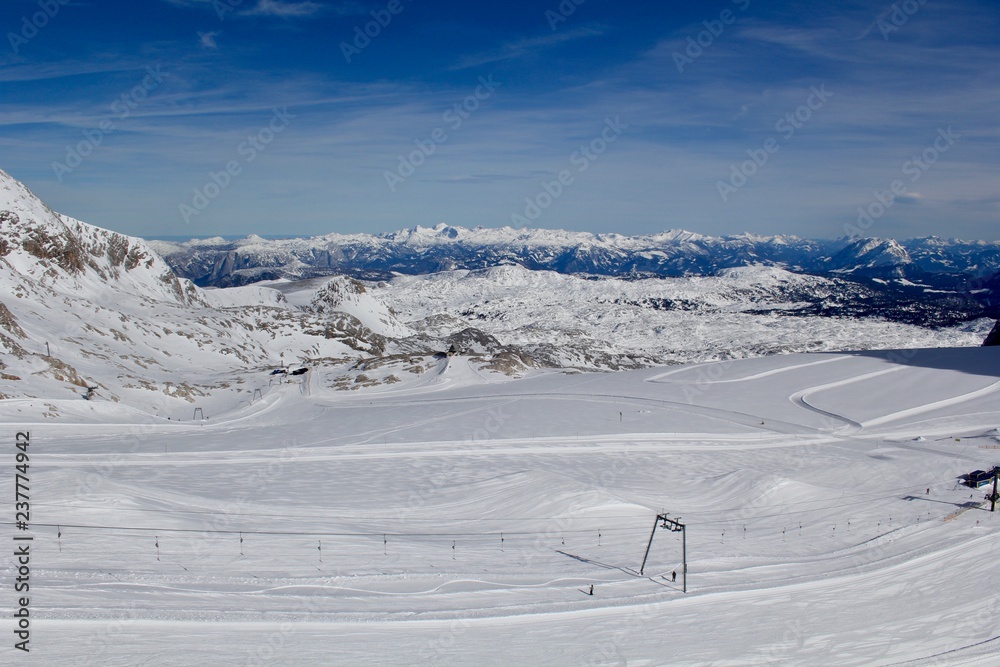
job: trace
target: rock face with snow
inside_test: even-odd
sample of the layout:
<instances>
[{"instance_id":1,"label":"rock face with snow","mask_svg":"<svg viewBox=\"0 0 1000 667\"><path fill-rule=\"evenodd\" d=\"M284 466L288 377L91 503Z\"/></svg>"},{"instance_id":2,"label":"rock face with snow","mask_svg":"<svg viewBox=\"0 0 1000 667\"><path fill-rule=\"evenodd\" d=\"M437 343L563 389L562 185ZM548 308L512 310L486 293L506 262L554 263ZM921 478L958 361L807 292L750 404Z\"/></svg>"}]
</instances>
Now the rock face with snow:
<instances>
[{"instance_id":1,"label":"rock face with snow","mask_svg":"<svg viewBox=\"0 0 1000 667\"><path fill-rule=\"evenodd\" d=\"M352 315L378 335L388 337L401 338L411 335L412 331L398 320L394 312L385 303L374 297L362 283L354 279L339 276L330 279L315 292L310 304L317 314L336 312Z\"/></svg>"},{"instance_id":2,"label":"rock face with snow","mask_svg":"<svg viewBox=\"0 0 1000 667\"><path fill-rule=\"evenodd\" d=\"M983 346L1000 346L1000 321L999 319L983 343Z\"/></svg>"},{"instance_id":3,"label":"rock face with snow","mask_svg":"<svg viewBox=\"0 0 1000 667\"><path fill-rule=\"evenodd\" d=\"M0 257L5 267L56 291L79 294L111 285L116 291L182 303L190 303L198 298L198 292L190 281L179 279L172 270L144 241L99 228L53 212L21 184L0 170Z\"/></svg>"},{"instance_id":4,"label":"rock face with snow","mask_svg":"<svg viewBox=\"0 0 1000 667\"><path fill-rule=\"evenodd\" d=\"M70 397L94 386L102 398L147 406L164 406L173 402L193 403L211 396L252 391L257 375L281 363L348 363L365 356L385 354L388 344L383 333L402 334L405 330L377 300L344 290L340 300L328 300L325 308L301 308L289 303L280 291L267 287L204 291L178 275L144 241L93 226L53 212L18 181L0 171L0 327L0 397Z\"/></svg>"},{"instance_id":5,"label":"rock face with snow","mask_svg":"<svg viewBox=\"0 0 1000 667\"><path fill-rule=\"evenodd\" d=\"M882 278L904 278L914 263L906 249L896 241L870 238L851 240L845 247L830 258L829 269L836 272Z\"/></svg>"}]
</instances>

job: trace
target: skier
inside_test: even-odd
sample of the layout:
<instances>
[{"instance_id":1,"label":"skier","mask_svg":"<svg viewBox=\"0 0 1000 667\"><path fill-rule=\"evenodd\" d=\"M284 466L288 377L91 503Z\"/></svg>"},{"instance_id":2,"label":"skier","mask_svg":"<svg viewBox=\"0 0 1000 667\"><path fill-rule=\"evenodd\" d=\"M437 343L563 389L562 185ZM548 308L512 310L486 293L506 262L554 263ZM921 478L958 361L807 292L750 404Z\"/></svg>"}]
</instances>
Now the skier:
<instances>
[{"instance_id":1,"label":"skier","mask_svg":"<svg viewBox=\"0 0 1000 667\"><path fill-rule=\"evenodd\" d=\"M676 578L677 574L676 571L673 571L671 575L671 580L672 582L676 582Z\"/></svg>"},{"instance_id":2,"label":"skier","mask_svg":"<svg viewBox=\"0 0 1000 667\"><path fill-rule=\"evenodd\" d=\"M588 595L591 595L591 597L594 593L594 586L592 583L590 586Z\"/></svg>"}]
</instances>

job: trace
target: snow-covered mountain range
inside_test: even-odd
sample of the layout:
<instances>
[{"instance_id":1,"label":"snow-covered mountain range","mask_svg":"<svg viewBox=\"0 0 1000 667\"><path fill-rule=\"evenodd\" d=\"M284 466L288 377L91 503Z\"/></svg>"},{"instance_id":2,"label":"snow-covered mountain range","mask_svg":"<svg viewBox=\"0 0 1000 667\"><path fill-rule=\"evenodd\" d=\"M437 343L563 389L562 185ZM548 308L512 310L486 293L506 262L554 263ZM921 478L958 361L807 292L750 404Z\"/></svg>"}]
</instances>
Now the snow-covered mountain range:
<instances>
[{"instance_id":1,"label":"snow-covered mountain range","mask_svg":"<svg viewBox=\"0 0 1000 667\"><path fill-rule=\"evenodd\" d=\"M255 263L269 247L270 266L282 266L277 279L229 288L200 287L171 268L157 252L164 251L177 264L176 248L222 248L227 242L194 242L178 246L128 237L57 214L6 173L0 172L0 396L74 396L91 387L106 398L169 412L211 399L228 404L247 402L276 380L266 374L279 367L324 368L326 386L347 390L417 381L438 370L440 357L451 347L481 371L505 378L541 367L604 370L795 352L980 345L993 324L970 295L922 286L901 279L860 281L846 274L811 275L759 264L676 278L574 274L498 260L500 265L364 281L338 274L301 278L316 272L304 263L288 263L287 249L315 247L317 240L270 241L247 239L225 253L222 262L240 263L244 248L254 248ZM353 237L352 243L325 249L328 257L358 257L357 247L419 250L428 256L455 251L451 239L464 239L482 260L506 246L552 263L569 236L560 232L437 228L381 237ZM572 249L575 254L636 253L636 238L568 235L595 241ZM695 235L672 233L657 237L681 247L709 241ZM261 277L267 272L234 268L227 276ZM510 242L510 235L523 237L521 245ZM777 238L759 243L780 247ZM323 272L336 269L331 259Z\"/></svg>"},{"instance_id":2,"label":"snow-covered mountain range","mask_svg":"<svg viewBox=\"0 0 1000 667\"><path fill-rule=\"evenodd\" d=\"M709 237L678 230L647 236L629 236L537 229L468 229L441 225L431 228L418 228L379 235L355 234L273 240L252 236L239 240L210 239L182 242L150 241L179 275L203 286L239 286L265 280L294 280L340 274L366 280L389 280L398 275L420 275L508 266L575 276L632 280L701 276L722 277L731 269L760 267L827 279L824 289L812 294L800 291L795 297L797 314L875 318L934 327L1000 317L1000 243L947 240L933 237L901 241L872 238L813 240L787 236L754 236ZM772 301L793 296L783 291L769 296ZM658 306L667 310L678 306L668 298Z\"/></svg>"},{"instance_id":3,"label":"snow-covered mountain range","mask_svg":"<svg viewBox=\"0 0 1000 667\"><path fill-rule=\"evenodd\" d=\"M948 240L932 237L901 241L873 238L846 238L835 240L815 240L789 236L760 236L749 234L713 238L678 229L642 237L539 229L470 229L440 224L432 228L419 227L380 235L354 234L271 240L252 235L240 240L207 239L182 242L154 241L150 242L179 274L201 285L224 286L244 284L263 279L311 277L336 273L365 278L388 278L396 274L418 275L458 269L479 269L508 264L568 274L626 277L713 275L725 269L756 265L777 266L794 272L873 279L902 279L947 289L986 290L997 288L1000 268L1000 242Z\"/></svg>"}]
</instances>

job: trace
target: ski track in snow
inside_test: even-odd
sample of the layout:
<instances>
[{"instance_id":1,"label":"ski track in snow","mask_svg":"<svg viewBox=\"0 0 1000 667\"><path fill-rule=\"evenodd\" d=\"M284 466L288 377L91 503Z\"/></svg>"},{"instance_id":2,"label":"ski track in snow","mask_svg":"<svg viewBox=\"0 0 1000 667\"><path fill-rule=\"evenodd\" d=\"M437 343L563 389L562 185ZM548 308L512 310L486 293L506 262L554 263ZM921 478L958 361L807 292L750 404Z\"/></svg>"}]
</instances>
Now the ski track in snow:
<instances>
[{"instance_id":1,"label":"ski track in snow","mask_svg":"<svg viewBox=\"0 0 1000 667\"><path fill-rule=\"evenodd\" d=\"M946 399L930 403L914 408L903 410L863 422L862 427L867 428L897 421L901 419L924 414L946 407L960 404L982 396L986 396L996 392L1000 387L1000 380L990 385L990 386Z\"/></svg>"},{"instance_id":2,"label":"ski track in snow","mask_svg":"<svg viewBox=\"0 0 1000 667\"><path fill-rule=\"evenodd\" d=\"M847 417L818 408L808 402L808 396L830 389L839 388L867 379L903 370L903 367L894 367L850 378L808 388L794 393L789 397L790 401L804 408L845 423L848 430L841 429L838 433L844 434L861 430L862 424Z\"/></svg>"},{"instance_id":3,"label":"ski track in snow","mask_svg":"<svg viewBox=\"0 0 1000 667\"><path fill-rule=\"evenodd\" d=\"M793 364L743 377L730 379L716 380L709 377L704 377L704 373L699 375L698 382L706 384L746 382L819 365L843 361L847 357L835 356L831 358L797 364ZM733 364L732 360L723 362L713 362L709 364L696 364L686 365L681 368L657 375L647 379L646 382L663 382L665 378L682 373L690 374L693 370L697 371L714 366L723 366Z\"/></svg>"}]
</instances>

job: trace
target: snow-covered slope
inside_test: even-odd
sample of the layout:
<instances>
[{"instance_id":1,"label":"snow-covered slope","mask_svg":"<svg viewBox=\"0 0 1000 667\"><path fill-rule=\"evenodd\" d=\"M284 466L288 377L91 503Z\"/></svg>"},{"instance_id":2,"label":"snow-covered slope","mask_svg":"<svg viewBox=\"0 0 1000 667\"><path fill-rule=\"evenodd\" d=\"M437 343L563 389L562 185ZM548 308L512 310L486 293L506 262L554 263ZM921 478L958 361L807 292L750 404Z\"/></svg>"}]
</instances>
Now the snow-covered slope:
<instances>
[{"instance_id":1,"label":"snow-covered slope","mask_svg":"<svg viewBox=\"0 0 1000 667\"><path fill-rule=\"evenodd\" d=\"M53 212L20 183L0 170L0 257L4 267L5 293L12 295L18 286L12 282L19 277L27 278L40 287L84 300L107 289L110 283L115 291L135 297L186 303L197 298L197 291L189 281L179 280L161 258L141 240L104 230Z\"/></svg>"},{"instance_id":2,"label":"snow-covered slope","mask_svg":"<svg viewBox=\"0 0 1000 667\"><path fill-rule=\"evenodd\" d=\"M275 289L259 287L205 291L178 277L144 241L105 230L54 213L21 184L0 171L0 335L0 397L77 398L92 386L101 397L144 408L154 406L163 416L189 415L193 404L217 409L249 403L270 381L265 372L279 365L348 364L386 348L381 331L392 329L385 307L372 298L331 304L324 310L295 308Z\"/></svg>"},{"instance_id":3,"label":"snow-covered slope","mask_svg":"<svg viewBox=\"0 0 1000 667\"><path fill-rule=\"evenodd\" d=\"M282 281L275 284L276 288L282 291L291 303L311 309L320 314L335 312L346 313L356 318L371 330L382 336L400 338L410 336L413 332L398 320L395 313L386 304L376 297L359 281L341 276L316 280L292 282Z\"/></svg>"},{"instance_id":4,"label":"snow-covered slope","mask_svg":"<svg viewBox=\"0 0 1000 667\"><path fill-rule=\"evenodd\" d=\"M993 591L1000 518L984 510L983 491L962 486L962 474L1000 464L1000 358L997 347L781 356L610 374L548 374L504 384L487 383L460 357L450 357L428 383L394 391L327 392L322 369L309 391L274 391L249 409L196 425L166 421L139 425L140 414L103 402L105 424L81 427L68 401L50 401L65 422L28 417L29 401L0 401L0 416L10 431L30 432L31 522L18 536L31 536L30 660L7 642L0 649L2 663L92 665L488 665L995 665L1000 657L1000 634ZM661 528L649 539L658 512L686 524L684 536ZM0 475L0 497L14 498L14 474ZM0 575L13 582L20 565L8 554ZM15 623L8 613L0 628L11 638Z\"/></svg>"},{"instance_id":5,"label":"snow-covered slope","mask_svg":"<svg viewBox=\"0 0 1000 667\"><path fill-rule=\"evenodd\" d=\"M907 268L914 263L904 247L894 240L889 240L865 238L852 241L830 259L829 266L830 270L841 273L855 273L872 277L887 278L885 277L902 278L907 275Z\"/></svg>"}]
</instances>

